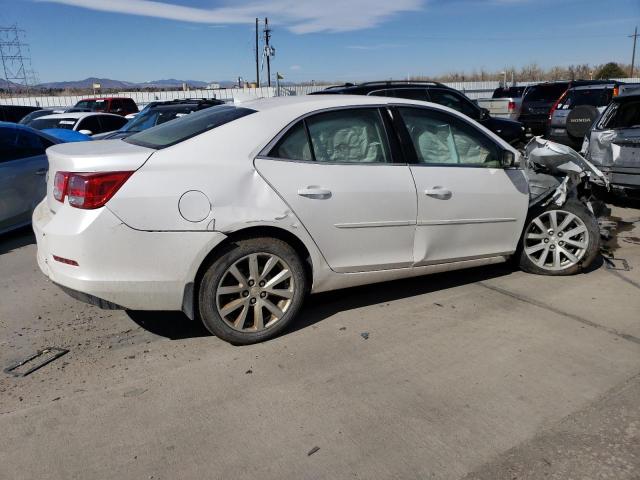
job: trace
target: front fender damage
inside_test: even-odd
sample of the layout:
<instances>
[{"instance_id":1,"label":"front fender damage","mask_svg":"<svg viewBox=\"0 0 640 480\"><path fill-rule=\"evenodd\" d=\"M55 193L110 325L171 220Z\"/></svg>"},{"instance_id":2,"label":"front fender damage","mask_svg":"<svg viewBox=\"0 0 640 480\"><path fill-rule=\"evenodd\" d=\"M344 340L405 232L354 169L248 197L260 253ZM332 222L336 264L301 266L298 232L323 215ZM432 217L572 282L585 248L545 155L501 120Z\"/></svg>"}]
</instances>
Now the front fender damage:
<instances>
[{"instance_id":1,"label":"front fender damage","mask_svg":"<svg viewBox=\"0 0 640 480\"><path fill-rule=\"evenodd\" d=\"M598 185L609 189L609 182L601 171L577 152L569 147L535 136L525 147L524 155L525 159L525 172L529 180L530 188L530 206L538 206L545 207L553 203L558 206L564 205L569 198L577 198L584 202L593 213L591 202L591 185Z\"/></svg>"}]
</instances>

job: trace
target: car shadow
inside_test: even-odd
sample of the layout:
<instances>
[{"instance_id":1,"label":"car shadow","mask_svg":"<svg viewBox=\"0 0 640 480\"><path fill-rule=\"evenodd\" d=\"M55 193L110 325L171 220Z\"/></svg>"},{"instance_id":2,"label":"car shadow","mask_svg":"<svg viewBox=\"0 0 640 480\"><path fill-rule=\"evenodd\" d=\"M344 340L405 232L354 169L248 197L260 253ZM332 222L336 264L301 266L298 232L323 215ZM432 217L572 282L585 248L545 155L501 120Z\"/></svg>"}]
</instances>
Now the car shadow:
<instances>
[{"instance_id":1,"label":"car shadow","mask_svg":"<svg viewBox=\"0 0 640 480\"><path fill-rule=\"evenodd\" d=\"M153 334L167 338L171 340L179 340L202 337L211 335L206 329L200 321L192 321L183 312L167 311L133 311L127 310L126 313L132 321L142 328Z\"/></svg>"},{"instance_id":2,"label":"car shadow","mask_svg":"<svg viewBox=\"0 0 640 480\"><path fill-rule=\"evenodd\" d=\"M326 319L337 313L381 303L388 302L448 289L504 276L516 271L511 263L500 264L415 277L316 294L309 297L295 321L284 334L285 335L313 325Z\"/></svg>"},{"instance_id":3,"label":"car shadow","mask_svg":"<svg viewBox=\"0 0 640 480\"><path fill-rule=\"evenodd\" d=\"M0 236L0 256L22 247L36 243L35 236L30 226L26 226L7 233Z\"/></svg>"}]
</instances>

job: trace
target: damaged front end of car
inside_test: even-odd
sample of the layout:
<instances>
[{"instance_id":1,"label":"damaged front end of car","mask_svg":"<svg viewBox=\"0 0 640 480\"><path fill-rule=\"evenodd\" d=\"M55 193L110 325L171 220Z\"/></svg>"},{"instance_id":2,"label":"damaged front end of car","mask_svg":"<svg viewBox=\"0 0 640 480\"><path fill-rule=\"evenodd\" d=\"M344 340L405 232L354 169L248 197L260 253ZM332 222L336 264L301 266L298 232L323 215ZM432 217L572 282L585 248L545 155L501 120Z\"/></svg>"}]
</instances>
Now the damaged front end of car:
<instances>
[{"instance_id":1,"label":"damaged front end of car","mask_svg":"<svg viewBox=\"0 0 640 480\"><path fill-rule=\"evenodd\" d=\"M596 201L592 191L594 185L609 189L609 182L605 176L599 169L570 147L547 140L540 137L534 137L525 147L524 151L525 163L525 172L529 180L530 194L530 207L546 207L553 204L559 207L563 205L570 199L577 199L586 205L593 214L597 216L595 205Z\"/></svg>"}]
</instances>

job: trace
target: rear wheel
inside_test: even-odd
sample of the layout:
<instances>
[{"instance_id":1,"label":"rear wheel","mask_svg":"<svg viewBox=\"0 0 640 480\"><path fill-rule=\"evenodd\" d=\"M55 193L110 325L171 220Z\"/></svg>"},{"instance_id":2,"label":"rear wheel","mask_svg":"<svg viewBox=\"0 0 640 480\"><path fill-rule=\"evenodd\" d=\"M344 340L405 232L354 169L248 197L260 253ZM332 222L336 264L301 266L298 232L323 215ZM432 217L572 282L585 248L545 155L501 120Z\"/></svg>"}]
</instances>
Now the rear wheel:
<instances>
[{"instance_id":1,"label":"rear wheel","mask_svg":"<svg viewBox=\"0 0 640 480\"><path fill-rule=\"evenodd\" d=\"M582 203L572 200L561 207L551 206L542 211L537 212L529 218L522 237L520 248L519 262L522 269L528 272L547 275L571 275L591 265L597 255L600 243L598 225L594 216Z\"/></svg>"},{"instance_id":2,"label":"rear wheel","mask_svg":"<svg viewBox=\"0 0 640 480\"><path fill-rule=\"evenodd\" d=\"M240 241L234 244L210 264L202 279L199 290L199 308L201 319L208 330L220 338L234 344L242 345L260 342L276 336L294 319L302 304L307 290L307 282L303 264L295 250L285 242L272 238L259 238Z\"/></svg>"}]
</instances>

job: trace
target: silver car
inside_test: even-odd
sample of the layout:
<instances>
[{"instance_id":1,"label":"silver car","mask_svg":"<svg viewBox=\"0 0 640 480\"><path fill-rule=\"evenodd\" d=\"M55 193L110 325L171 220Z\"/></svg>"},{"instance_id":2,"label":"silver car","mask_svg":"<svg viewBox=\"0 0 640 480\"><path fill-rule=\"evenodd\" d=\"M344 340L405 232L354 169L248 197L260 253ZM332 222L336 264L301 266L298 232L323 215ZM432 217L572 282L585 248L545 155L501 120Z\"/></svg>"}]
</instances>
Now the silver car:
<instances>
[{"instance_id":1,"label":"silver car","mask_svg":"<svg viewBox=\"0 0 640 480\"><path fill-rule=\"evenodd\" d=\"M585 138L582 149L582 154L601 170L614 188L626 190L640 188L640 93L617 96L606 109L599 120L595 123Z\"/></svg>"},{"instance_id":2,"label":"silver car","mask_svg":"<svg viewBox=\"0 0 640 480\"><path fill-rule=\"evenodd\" d=\"M45 152L46 148L61 141L46 134L24 126L12 123L0 122L0 234L30 224L33 210L46 194L46 176L48 164Z\"/></svg>"}]
</instances>

